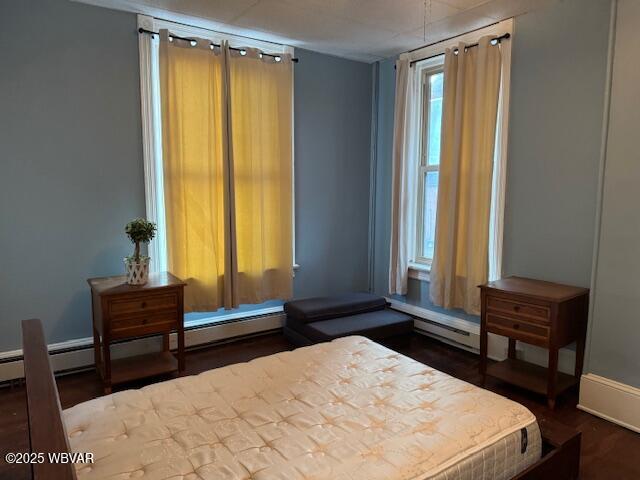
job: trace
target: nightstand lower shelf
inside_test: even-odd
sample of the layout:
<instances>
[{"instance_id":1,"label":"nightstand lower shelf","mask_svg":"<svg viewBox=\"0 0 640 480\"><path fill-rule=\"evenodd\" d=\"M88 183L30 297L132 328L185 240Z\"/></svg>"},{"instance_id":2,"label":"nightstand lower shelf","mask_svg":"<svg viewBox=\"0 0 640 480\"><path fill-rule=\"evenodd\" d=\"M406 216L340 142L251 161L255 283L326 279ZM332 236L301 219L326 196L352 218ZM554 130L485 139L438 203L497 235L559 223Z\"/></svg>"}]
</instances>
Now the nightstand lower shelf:
<instances>
[{"instance_id":1,"label":"nightstand lower shelf","mask_svg":"<svg viewBox=\"0 0 640 480\"><path fill-rule=\"evenodd\" d=\"M172 353L167 351L160 352L112 360L111 365L111 381L112 385L130 382L139 379L171 373L178 371L178 361Z\"/></svg>"},{"instance_id":2,"label":"nightstand lower shelf","mask_svg":"<svg viewBox=\"0 0 640 480\"><path fill-rule=\"evenodd\" d=\"M547 368L515 359L507 359L502 361L488 365L486 371L487 375L517 386L534 392L543 395L547 395L549 373ZM557 372L557 376L556 393L559 393L579 383L575 377L561 372Z\"/></svg>"}]
</instances>

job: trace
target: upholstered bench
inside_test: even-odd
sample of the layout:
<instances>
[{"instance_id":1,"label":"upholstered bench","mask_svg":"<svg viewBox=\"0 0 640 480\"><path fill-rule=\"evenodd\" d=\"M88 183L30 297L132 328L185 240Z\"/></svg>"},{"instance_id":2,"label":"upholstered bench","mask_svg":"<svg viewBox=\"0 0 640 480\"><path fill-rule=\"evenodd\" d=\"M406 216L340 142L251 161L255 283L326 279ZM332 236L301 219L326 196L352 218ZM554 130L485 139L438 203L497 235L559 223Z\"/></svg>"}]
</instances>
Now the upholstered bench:
<instances>
[{"instance_id":1,"label":"upholstered bench","mask_svg":"<svg viewBox=\"0 0 640 480\"><path fill-rule=\"evenodd\" d=\"M393 310L388 309L386 300L382 297L366 293L350 293L328 297L318 297L292 301L285 303L284 308L286 315L286 320L284 330L285 335L295 346L308 345L350 335L361 335L374 340L381 340L410 333L413 329L413 319L409 316Z\"/></svg>"}]
</instances>

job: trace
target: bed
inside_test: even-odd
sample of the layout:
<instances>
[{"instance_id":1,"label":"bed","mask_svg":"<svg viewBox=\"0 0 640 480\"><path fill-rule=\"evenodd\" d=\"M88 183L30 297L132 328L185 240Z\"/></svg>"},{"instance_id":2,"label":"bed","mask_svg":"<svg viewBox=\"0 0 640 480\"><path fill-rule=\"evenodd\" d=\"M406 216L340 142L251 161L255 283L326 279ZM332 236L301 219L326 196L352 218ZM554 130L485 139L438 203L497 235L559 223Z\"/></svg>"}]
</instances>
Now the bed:
<instances>
[{"instance_id":1,"label":"bed","mask_svg":"<svg viewBox=\"0 0 640 480\"><path fill-rule=\"evenodd\" d=\"M557 425L539 424L533 414L522 406L496 394L454 378L359 336L347 337L185 377L100 397L61 411L39 321L33 320L23 322L25 365L32 451L93 452L93 464L33 464L34 478L115 480L138 478L158 480L245 479L425 480L541 478L553 472L553 478L577 478L580 435ZM48 439L43 431L54 432Z\"/></svg>"}]
</instances>

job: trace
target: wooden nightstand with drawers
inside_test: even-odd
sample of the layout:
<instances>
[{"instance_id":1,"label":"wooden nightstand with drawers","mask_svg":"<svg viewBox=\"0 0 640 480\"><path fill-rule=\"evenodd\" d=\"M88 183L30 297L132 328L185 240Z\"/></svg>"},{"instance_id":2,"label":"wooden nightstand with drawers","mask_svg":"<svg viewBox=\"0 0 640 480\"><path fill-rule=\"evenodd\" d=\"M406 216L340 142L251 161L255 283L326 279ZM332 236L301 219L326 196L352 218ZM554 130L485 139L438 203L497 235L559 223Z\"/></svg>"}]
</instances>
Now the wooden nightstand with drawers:
<instances>
[{"instance_id":1,"label":"wooden nightstand with drawers","mask_svg":"<svg viewBox=\"0 0 640 480\"><path fill-rule=\"evenodd\" d=\"M518 277L509 277L481 286L481 306L480 371L483 381L487 375L546 396L550 408L554 408L557 395L579 382L582 371L586 335L589 295L589 289ZM548 369L516 359L516 341L539 346L548 349ZM508 359L487 365L488 333L509 337ZM575 370L573 376L558 371L558 350L576 341L576 353Z\"/></svg>"},{"instance_id":2,"label":"wooden nightstand with drawers","mask_svg":"<svg viewBox=\"0 0 640 480\"><path fill-rule=\"evenodd\" d=\"M87 280L91 288L92 302L94 349L95 365L102 379L105 393L111 393L112 385L129 382L138 379L177 371L181 373L185 369L183 291L185 283L168 272L150 274L147 284L138 286L126 284L126 276L95 278ZM163 335L163 350L159 352L114 360L111 360L111 343L115 341L129 340L154 335ZM177 350L175 355L169 350L169 334L177 332Z\"/></svg>"}]
</instances>

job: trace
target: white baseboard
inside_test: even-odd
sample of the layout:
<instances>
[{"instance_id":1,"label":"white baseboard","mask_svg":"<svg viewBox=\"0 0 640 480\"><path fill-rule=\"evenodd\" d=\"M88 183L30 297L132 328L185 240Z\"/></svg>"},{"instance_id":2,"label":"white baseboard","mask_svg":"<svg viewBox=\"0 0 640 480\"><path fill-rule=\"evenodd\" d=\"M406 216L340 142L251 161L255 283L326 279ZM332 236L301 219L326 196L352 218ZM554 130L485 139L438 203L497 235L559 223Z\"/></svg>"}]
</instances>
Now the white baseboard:
<instances>
[{"instance_id":1,"label":"white baseboard","mask_svg":"<svg viewBox=\"0 0 640 480\"><path fill-rule=\"evenodd\" d=\"M265 315L198 326L193 326L185 331L185 344L187 348L194 347L211 343L281 328L284 322L284 313L273 313ZM81 338L55 344L48 345L51 361L54 372L74 371L79 369L93 367L93 338ZM114 343L111 348L112 359L147 353L160 349L162 344L162 337L149 337L126 342ZM0 353L0 383L24 377L22 354L21 350ZM177 336L173 333L170 337L170 348L177 348Z\"/></svg>"},{"instance_id":2,"label":"white baseboard","mask_svg":"<svg viewBox=\"0 0 640 480\"><path fill-rule=\"evenodd\" d=\"M430 310L420 306L414 305L391 298L386 298L393 309L421 318L429 320L446 326L455 329L473 334L479 335L480 331L480 327L477 323L442 313Z\"/></svg>"},{"instance_id":3,"label":"white baseboard","mask_svg":"<svg viewBox=\"0 0 640 480\"><path fill-rule=\"evenodd\" d=\"M580 385L580 396L577 408L627 428L640 434L640 389L603 377L589 373L582 375Z\"/></svg>"}]
</instances>

